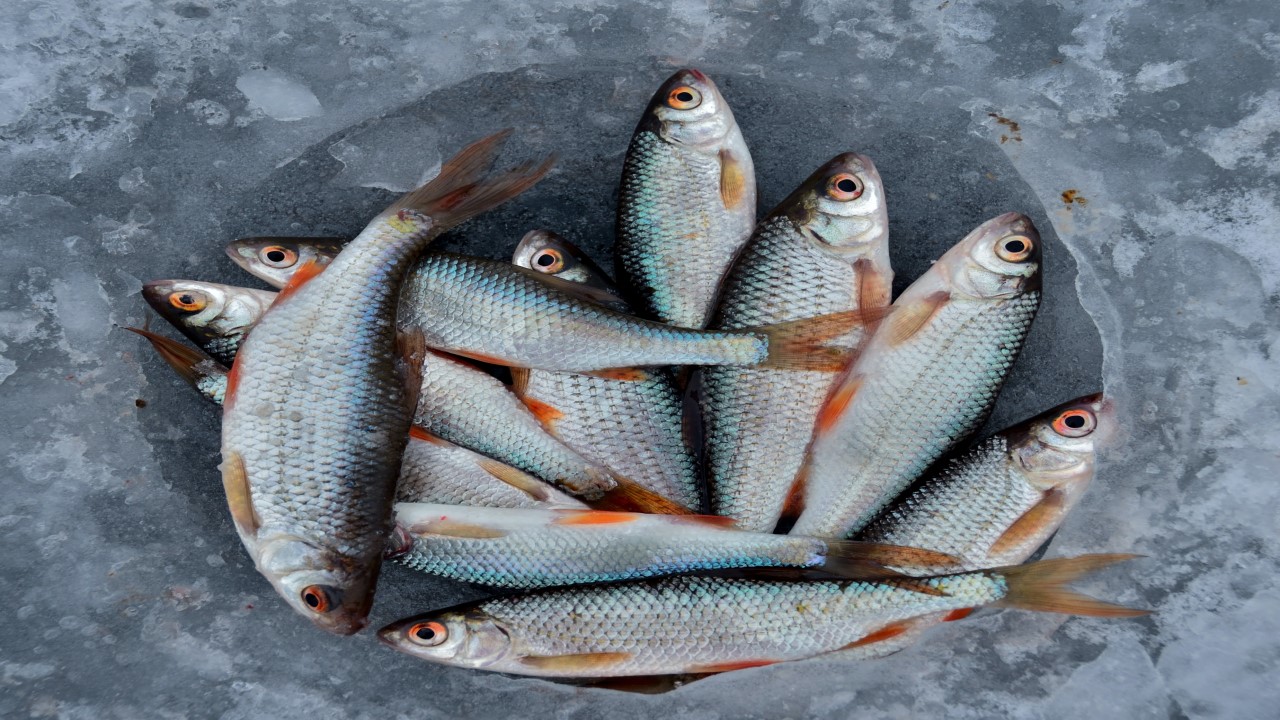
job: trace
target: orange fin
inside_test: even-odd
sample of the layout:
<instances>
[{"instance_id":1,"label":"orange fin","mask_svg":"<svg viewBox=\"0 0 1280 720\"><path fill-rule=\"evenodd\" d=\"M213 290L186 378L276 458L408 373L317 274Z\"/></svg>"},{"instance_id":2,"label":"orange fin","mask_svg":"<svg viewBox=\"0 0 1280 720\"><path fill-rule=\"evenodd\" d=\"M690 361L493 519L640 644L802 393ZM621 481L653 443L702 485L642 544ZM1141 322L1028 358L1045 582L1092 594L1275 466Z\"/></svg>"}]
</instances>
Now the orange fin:
<instances>
[{"instance_id":1,"label":"orange fin","mask_svg":"<svg viewBox=\"0 0 1280 720\"><path fill-rule=\"evenodd\" d=\"M989 555L997 556L1007 552L1030 537L1043 538L1047 529L1056 526L1062 519L1066 510L1066 495L1060 491L1051 489L1040 500L1013 523L1006 530L992 545L988 551Z\"/></svg>"},{"instance_id":2,"label":"orange fin","mask_svg":"<svg viewBox=\"0 0 1280 720\"><path fill-rule=\"evenodd\" d=\"M857 280L857 288L858 308L872 308L889 306L891 299L891 284L885 274L876 270L873 262L866 258L860 258L854 262L854 269Z\"/></svg>"},{"instance_id":3,"label":"orange fin","mask_svg":"<svg viewBox=\"0 0 1280 720\"><path fill-rule=\"evenodd\" d=\"M600 652L546 656L533 655L520 657L520 663L526 666L546 671L566 673L580 673L587 675L607 670L632 658L634 654L627 652Z\"/></svg>"},{"instance_id":4,"label":"orange fin","mask_svg":"<svg viewBox=\"0 0 1280 720\"><path fill-rule=\"evenodd\" d=\"M730 517L714 515L683 515L673 519L674 522L678 522L683 524L696 525L724 529L732 529L737 528L737 522L734 518Z\"/></svg>"},{"instance_id":5,"label":"orange fin","mask_svg":"<svg viewBox=\"0 0 1280 720\"><path fill-rule=\"evenodd\" d=\"M378 216L379 220L389 218L403 210L411 210L431 217L434 231L443 232L518 195L534 185L551 169L555 159L549 157L540 164L525 163L495 176L484 178L483 174L492 163L511 131L506 129L470 144L444 163L438 175L425 185L402 196Z\"/></svg>"},{"instance_id":6,"label":"orange fin","mask_svg":"<svg viewBox=\"0 0 1280 720\"><path fill-rule=\"evenodd\" d=\"M525 397L520 397L521 402L526 406L543 426L549 431L553 431L553 427L556 421L564 417L564 413L547 403L533 398Z\"/></svg>"},{"instance_id":7,"label":"orange fin","mask_svg":"<svg viewBox=\"0 0 1280 720\"><path fill-rule=\"evenodd\" d=\"M854 642L847 645L841 649L850 649L864 646L894 638L906 632L910 629L910 625L906 623L895 623L886 626L869 634Z\"/></svg>"},{"instance_id":8,"label":"orange fin","mask_svg":"<svg viewBox=\"0 0 1280 720\"><path fill-rule=\"evenodd\" d=\"M888 318L887 323L888 342L892 346L900 345L925 328L938 311L950 300L950 294L945 291L938 291L921 300L901 307L895 306Z\"/></svg>"},{"instance_id":9,"label":"orange fin","mask_svg":"<svg viewBox=\"0 0 1280 720\"><path fill-rule=\"evenodd\" d=\"M815 433L820 435L829 432L838 422L850 405L860 388L863 381L862 375L854 375L843 380L833 391L820 410L815 422Z\"/></svg>"},{"instance_id":10,"label":"orange fin","mask_svg":"<svg viewBox=\"0 0 1280 720\"><path fill-rule=\"evenodd\" d=\"M798 472L788 492L779 521L779 525L785 524L792 525L804 510L809 466L805 463Z\"/></svg>"},{"instance_id":11,"label":"orange fin","mask_svg":"<svg viewBox=\"0 0 1280 720\"><path fill-rule=\"evenodd\" d=\"M240 360L243 353L243 348L241 348L227 373L223 405L224 413L232 407L238 389L240 370L243 364Z\"/></svg>"},{"instance_id":12,"label":"orange fin","mask_svg":"<svg viewBox=\"0 0 1280 720\"><path fill-rule=\"evenodd\" d=\"M512 378L511 391L518 397L523 399L527 391L530 378L530 369L521 367L510 367L509 371Z\"/></svg>"},{"instance_id":13,"label":"orange fin","mask_svg":"<svg viewBox=\"0 0 1280 720\"><path fill-rule=\"evenodd\" d=\"M503 531L474 524L455 521L444 517L437 519L414 524L406 529L411 533L417 535L429 534L450 537L472 539L488 539L504 537L509 533Z\"/></svg>"},{"instance_id":14,"label":"orange fin","mask_svg":"<svg viewBox=\"0 0 1280 720\"><path fill-rule=\"evenodd\" d=\"M296 293L303 286L321 274L328 265L319 263L316 259L309 259L298 268L278 294L275 303L277 304Z\"/></svg>"},{"instance_id":15,"label":"orange fin","mask_svg":"<svg viewBox=\"0 0 1280 720\"><path fill-rule=\"evenodd\" d=\"M649 371L639 368L610 368L601 370L580 372L581 374L613 380L638 382L650 380L653 376Z\"/></svg>"},{"instance_id":16,"label":"orange fin","mask_svg":"<svg viewBox=\"0 0 1280 720\"><path fill-rule=\"evenodd\" d=\"M409 432L411 438L437 445L446 447L454 445L418 425L412 425Z\"/></svg>"},{"instance_id":17,"label":"orange fin","mask_svg":"<svg viewBox=\"0 0 1280 720\"><path fill-rule=\"evenodd\" d=\"M635 482L615 475L616 487L606 492L600 499L588 502L594 509L673 515L690 515L694 514L691 510L678 503Z\"/></svg>"},{"instance_id":18,"label":"orange fin","mask_svg":"<svg viewBox=\"0 0 1280 720\"><path fill-rule=\"evenodd\" d=\"M946 615L943 619L944 622L949 622L961 620L971 615L977 608L963 608L952 611Z\"/></svg>"},{"instance_id":19,"label":"orange fin","mask_svg":"<svg viewBox=\"0 0 1280 720\"><path fill-rule=\"evenodd\" d=\"M852 579L878 579L903 577L904 573L890 568L919 568L921 574L938 574L938 568L958 569L961 561L950 555L930 550L885 544L858 541L826 540L827 548L821 570Z\"/></svg>"},{"instance_id":20,"label":"orange fin","mask_svg":"<svg viewBox=\"0 0 1280 720\"><path fill-rule=\"evenodd\" d=\"M219 369L225 373L225 369L204 354L177 341L144 329L132 327L126 327L125 329L146 338L163 360L185 380L193 386L201 377L201 373L197 369L197 365L203 362L209 363L209 367L215 371Z\"/></svg>"},{"instance_id":21,"label":"orange fin","mask_svg":"<svg viewBox=\"0 0 1280 720\"><path fill-rule=\"evenodd\" d=\"M1142 616L1151 612L1101 601L1066 588L1066 584L1084 575L1120 562L1140 557L1132 554L1092 554L1069 558L1044 560L1024 565L1012 566L989 571L1003 576L1008 584L1007 595L993 605L1028 610L1110 618Z\"/></svg>"},{"instance_id":22,"label":"orange fin","mask_svg":"<svg viewBox=\"0 0 1280 720\"><path fill-rule=\"evenodd\" d=\"M261 526L261 521L252 504L252 496L243 459L239 453L230 450L225 456L221 467L224 491L232 518L241 533L254 538Z\"/></svg>"},{"instance_id":23,"label":"orange fin","mask_svg":"<svg viewBox=\"0 0 1280 720\"><path fill-rule=\"evenodd\" d=\"M719 156L721 170L719 188L723 206L727 209L735 208L746 199L747 191L747 171L743 164L729 149L720 149Z\"/></svg>"},{"instance_id":24,"label":"orange fin","mask_svg":"<svg viewBox=\"0 0 1280 720\"><path fill-rule=\"evenodd\" d=\"M877 321L887 313L887 308L870 308L841 312L750 329L745 332L762 332L768 339L768 356L759 366L777 369L806 370L836 372L846 367L853 357L853 351L846 348L835 347L824 344L858 327Z\"/></svg>"},{"instance_id":25,"label":"orange fin","mask_svg":"<svg viewBox=\"0 0 1280 720\"><path fill-rule=\"evenodd\" d=\"M553 521L553 525L590 525L627 523L634 522L640 518L638 513L615 511L593 510L560 510L556 512L557 518Z\"/></svg>"},{"instance_id":26,"label":"orange fin","mask_svg":"<svg viewBox=\"0 0 1280 720\"><path fill-rule=\"evenodd\" d=\"M537 501L544 502L551 500L551 496L547 485L540 480L517 468L487 457L480 457L476 461L480 468L497 479L519 490Z\"/></svg>"},{"instance_id":27,"label":"orange fin","mask_svg":"<svg viewBox=\"0 0 1280 720\"><path fill-rule=\"evenodd\" d=\"M746 660L700 665L689 668L689 672L697 674L703 674L727 672L757 667L768 666L782 661L776 660L757 659L753 660Z\"/></svg>"}]
</instances>

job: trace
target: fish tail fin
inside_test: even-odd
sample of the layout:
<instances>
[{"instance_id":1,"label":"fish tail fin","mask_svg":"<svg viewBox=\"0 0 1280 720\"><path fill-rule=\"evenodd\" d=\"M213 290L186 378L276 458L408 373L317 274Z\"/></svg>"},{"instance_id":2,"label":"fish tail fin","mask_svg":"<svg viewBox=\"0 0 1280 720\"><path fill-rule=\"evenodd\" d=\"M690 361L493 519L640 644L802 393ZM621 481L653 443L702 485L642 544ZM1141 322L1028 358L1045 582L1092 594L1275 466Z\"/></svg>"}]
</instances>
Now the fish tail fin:
<instances>
[{"instance_id":1,"label":"fish tail fin","mask_svg":"<svg viewBox=\"0 0 1280 720\"><path fill-rule=\"evenodd\" d=\"M599 499L587 504L596 509L671 515L694 515L694 511L674 501L627 478L613 474L616 485Z\"/></svg>"},{"instance_id":2,"label":"fish tail fin","mask_svg":"<svg viewBox=\"0 0 1280 720\"><path fill-rule=\"evenodd\" d=\"M1151 612L1099 600L1068 589L1067 584L1083 576L1117 563L1141 557L1133 554L1090 554L1076 557L1044 560L1024 565L1005 567L990 572L1003 576L1009 585L1006 596L994 605L1004 607L1037 611L1112 618L1142 616Z\"/></svg>"},{"instance_id":3,"label":"fish tail fin","mask_svg":"<svg viewBox=\"0 0 1280 720\"><path fill-rule=\"evenodd\" d=\"M951 555L929 550L886 544L857 541L827 540L824 561L817 567L822 571L850 579L882 579L946 573L958 569L961 561Z\"/></svg>"},{"instance_id":4,"label":"fish tail fin","mask_svg":"<svg viewBox=\"0 0 1280 720\"><path fill-rule=\"evenodd\" d=\"M767 357L759 366L777 369L802 370L837 372L845 368L855 356L852 349L828 345L829 342L857 328L876 322L887 313L887 308L871 308L840 312L755 328L749 330L765 335L768 341Z\"/></svg>"},{"instance_id":5,"label":"fish tail fin","mask_svg":"<svg viewBox=\"0 0 1280 720\"><path fill-rule=\"evenodd\" d=\"M428 183L400 197L378 217L389 217L402 210L412 210L432 218L434 225L442 231L455 226L516 196L533 186L549 171L554 163L554 157L549 157L539 164L527 162L494 176L484 178L484 173L492 164L502 146L512 132L509 128L481 139L465 147L443 165L438 175Z\"/></svg>"},{"instance_id":6,"label":"fish tail fin","mask_svg":"<svg viewBox=\"0 0 1280 720\"><path fill-rule=\"evenodd\" d=\"M204 376L196 366L206 361L212 366L216 367L212 360L198 351L180 342L144 329L133 327L125 327L124 329L135 333L147 339L162 359L193 387Z\"/></svg>"}]
</instances>

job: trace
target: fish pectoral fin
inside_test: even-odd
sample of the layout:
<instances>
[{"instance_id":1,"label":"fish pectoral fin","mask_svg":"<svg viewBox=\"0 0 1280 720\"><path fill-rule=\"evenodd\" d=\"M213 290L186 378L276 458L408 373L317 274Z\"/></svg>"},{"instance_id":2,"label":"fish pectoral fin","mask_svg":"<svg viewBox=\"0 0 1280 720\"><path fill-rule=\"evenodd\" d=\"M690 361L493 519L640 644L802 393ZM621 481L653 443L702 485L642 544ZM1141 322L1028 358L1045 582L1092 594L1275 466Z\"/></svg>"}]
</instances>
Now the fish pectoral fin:
<instances>
[{"instance_id":1,"label":"fish pectoral fin","mask_svg":"<svg viewBox=\"0 0 1280 720\"><path fill-rule=\"evenodd\" d=\"M328 265L321 263L314 259L309 259L299 267L280 291L277 296L274 304L277 305L294 294L309 282L320 275Z\"/></svg>"},{"instance_id":2,"label":"fish pectoral fin","mask_svg":"<svg viewBox=\"0 0 1280 720\"><path fill-rule=\"evenodd\" d=\"M693 666L689 668L689 673L700 674L713 674L771 665L784 661L769 659L752 659L748 660L728 661L721 663L715 663Z\"/></svg>"},{"instance_id":3,"label":"fish pectoral fin","mask_svg":"<svg viewBox=\"0 0 1280 720\"><path fill-rule=\"evenodd\" d=\"M620 664L624 663L633 657L633 653L625 652L600 652L558 655L527 655L520 658L518 662L528 667L548 672L589 674L596 673L604 673Z\"/></svg>"},{"instance_id":4,"label":"fish pectoral fin","mask_svg":"<svg viewBox=\"0 0 1280 720\"><path fill-rule=\"evenodd\" d=\"M746 199L748 192L748 183L747 170L744 163L728 148L720 149L719 158L721 168L719 188L721 200L724 208L729 209L737 207Z\"/></svg>"},{"instance_id":5,"label":"fish pectoral fin","mask_svg":"<svg viewBox=\"0 0 1280 720\"><path fill-rule=\"evenodd\" d=\"M650 380L653 376L651 372L641 368L611 368L600 370L579 372L580 374L612 380L635 382L640 382Z\"/></svg>"},{"instance_id":6,"label":"fish pectoral fin","mask_svg":"<svg viewBox=\"0 0 1280 720\"><path fill-rule=\"evenodd\" d=\"M444 517L415 523L407 528L408 532L414 535L433 535L457 538L472 539L489 539L505 537L508 533L504 531L476 524L457 521Z\"/></svg>"},{"instance_id":7,"label":"fish pectoral fin","mask_svg":"<svg viewBox=\"0 0 1280 720\"><path fill-rule=\"evenodd\" d=\"M821 408L815 421L815 434L820 435L827 433L834 427L853 401L863 382L863 378L860 374L843 379L834 389Z\"/></svg>"},{"instance_id":8,"label":"fish pectoral fin","mask_svg":"<svg viewBox=\"0 0 1280 720\"><path fill-rule=\"evenodd\" d=\"M526 494L536 501L545 502L550 500L551 496L545 483L533 476L515 467L487 457L483 457L476 460L478 466L483 470L500 481Z\"/></svg>"},{"instance_id":9,"label":"fish pectoral fin","mask_svg":"<svg viewBox=\"0 0 1280 720\"><path fill-rule=\"evenodd\" d=\"M950 299L950 293L942 290L929 295L921 300L902 306L894 306L888 318L886 330L889 344L896 347L909 340L926 327L930 321L946 304Z\"/></svg>"},{"instance_id":10,"label":"fish pectoral fin","mask_svg":"<svg viewBox=\"0 0 1280 720\"><path fill-rule=\"evenodd\" d=\"M891 299L891 282L885 273L876 270L873 262L867 258L860 258L854 262L854 269L857 280L857 287L858 307L863 308L880 307L889 306Z\"/></svg>"},{"instance_id":11,"label":"fish pectoral fin","mask_svg":"<svg viewBox=\"0 0 1280 720\"><path fill-rule=\"evenodd\" d=\"M1042 536L1044 528L1057 523L1066 511L1067 500L1065 494L1058 490L1052 489L1045 492L1041 499L1014 522L997 538L988 551L988 555L1001 555L1031 536Z\"/></svg>"},{"instance_id":12,"label":"fish pectoral fin","mask_svg":"<svg viewBox=\"0 0 1280 720\"><path fill-rule=\"evenodd\" d=\"M242 534L251 537L256 537L262 521L252 505L252 497L244 461L241 454L229 450L225 455L222 465L222 473L224 492L233 521Z\"/></svg>"},{"instance_id":13,"label":"fish pectoral fin","mask_svg":"<svg viewBox=\"0 0 1280 720\"><path fill-rule=\"evenodd\" d=\"M832 346L826 344L853 329L876 322L888 313L888 308L867 308L834 313L744 330L743 332L763 334L767 339L767 357L759 366L778 369L836 372L845 368L855 356L851 349Z\"/></svg>"}]
</instances>

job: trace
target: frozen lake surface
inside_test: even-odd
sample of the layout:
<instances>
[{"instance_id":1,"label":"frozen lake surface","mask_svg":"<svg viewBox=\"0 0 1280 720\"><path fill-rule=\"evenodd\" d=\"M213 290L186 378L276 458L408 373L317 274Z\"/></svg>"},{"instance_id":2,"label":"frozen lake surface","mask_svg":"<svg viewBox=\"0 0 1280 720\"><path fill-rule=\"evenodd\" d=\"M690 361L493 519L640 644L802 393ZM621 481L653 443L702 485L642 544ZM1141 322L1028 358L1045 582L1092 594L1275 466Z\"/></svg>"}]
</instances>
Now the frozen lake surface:
<instances>
[{"instance_id":1,"label":"frozen lake surface","mask_svg":"<svg viewBox=\"0 0 1280 720\"><path fill-rule=\"evenodd\" d=\"M1279 394L1277 390L1280 287L1280 11L1270 2L1164 4L1091 0L1064 6L996 3L678 2L669 6L622 3L367 2L351 8L252 2L18 1L0 12L0 293L0 573L9 596L0 646L0 716L90 718L564 717L783 718L1021 717L1271 718L1280 702ZM755 158L763 212L830 156L853 149L873 157L887 186L898 291L976 223L1008 209L1029 213L1046 239L1045 304L989 426L995 429L1102 386L1117 401L1128 436L1104 456L1097 481L1049 548L1050 555L1113 551L1150 555L1080 585L1105 598L1156 609L1149 619L1111 621L994 611L936 629L923 643L877 663L813 660L733 673L650 698L428 665L378 646L369 633L345 640L312 630L279 601L249 562L229 522L218 476L218 416L123 326L146 321L141 282L168 276L255 285L221 254L226 241L245 234L353 234L396 193L421 181L462 144L506 125L517 129L506 158L559 153L559 168L531 193L446 235L440 247L505 259L524 230L548 226L606 260L623 151L648 96L682 64L710 73L731 103ZM480 596L478 589L423 577L397 566L386 569L373 624Z\"/></svg>"}]
</instances>

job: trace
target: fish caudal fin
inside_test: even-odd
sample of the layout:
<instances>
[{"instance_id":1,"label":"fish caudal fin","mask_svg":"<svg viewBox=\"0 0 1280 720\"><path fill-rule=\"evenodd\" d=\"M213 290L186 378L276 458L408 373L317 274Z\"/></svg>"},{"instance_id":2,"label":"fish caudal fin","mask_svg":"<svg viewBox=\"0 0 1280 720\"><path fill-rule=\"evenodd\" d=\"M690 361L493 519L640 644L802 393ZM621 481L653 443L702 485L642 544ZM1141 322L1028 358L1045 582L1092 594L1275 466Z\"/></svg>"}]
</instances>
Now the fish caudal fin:
<instances>
[{"instance_id":1,"label":"fish caudal fin","mask_svg":"<svg viewBox=\"0 0 1280 720\"><path fill-rule=\"evenodd\" d=\"M894 545L854 541L828 540L824 561L817 568L828 573L851 579L880 579L943 573L959 568L961 562L951 555L929 550Z\"/></svg>"},{"instance_id":2,"label":"fish caudal fin","mask_svg":"<svg viewBox=\"0 0 1280 720\"><path fill-rule=\"evenodd\" d=\"M440 231L453 227L518 195L534 185L548 172L554 163L554 157L549 157L540 164L524 163L503 173L487 178L482 176L493 162L512 130L506 129L470 144L445 163L436 177L425 185L402 196L382 213L378 218L387 218L402 210L411 210L430 217Z\"/></svg>"},{"instance_id":3,"label":"fish caudal fin","mask_svg":"<svg viewBox=\"0 0 1280 720\"><path fill-rule=\"evenodd\" d=\"M777 369L802 370L837 372L845 368L855 356L851 349L831 346L827 343L859 327L864 327L877 321L889 312L887 308L872 308L841 312L750 329L754 332L764 334L768 340L767 358L759 366Z\"/></svg>"},{"instance_id":4,"label":"fish caudal fin","mask_svg":"<svg viewBox=\"0 0 1280 720\"><path fill-rule=\"evenodd\" d=\"M1067 584L1085 575L1120 562L1141 557L1133 554L1091 554L1076 557L1044 560L1024 565L1002 568L991 571L1004 577L1008 584L1007 594L995 606L1037 611L1112 618L1147 615L1150 611L1127 607L1099 600L1068 589Z\"/></svg>"},{"instance_id":5,"label":"fish caudal fin","mask_svg":"<svg viewBox=\"0 0 1280 720\"><path fill-rule=\"evenodd\" d=\"M597 509L672 515L694 515L694 511L633 481L614 475L617 485L597 500L587 502L591 507Z\"/></svg>"}]
</instances>

